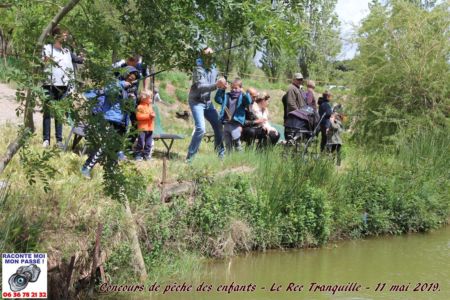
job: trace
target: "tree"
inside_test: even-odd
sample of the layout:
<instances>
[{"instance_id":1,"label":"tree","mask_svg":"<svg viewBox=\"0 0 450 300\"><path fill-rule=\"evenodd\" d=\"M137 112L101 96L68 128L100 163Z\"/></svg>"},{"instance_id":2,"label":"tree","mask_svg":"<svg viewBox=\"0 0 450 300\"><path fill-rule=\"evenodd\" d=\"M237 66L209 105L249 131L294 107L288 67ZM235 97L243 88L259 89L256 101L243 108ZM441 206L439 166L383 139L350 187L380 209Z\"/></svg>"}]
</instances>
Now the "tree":
<instances>
[{"instance_id":1,"label":"tree","mask_svg":"<svg viewBox=\"0 0 450 300\"><path fill-rule=\"evenodd\" d=\"M353 79L358 102L354 107L358 116L356 127L356 137L378 143L390 143L398 141L399 135L404 134L412 136L424 128L430 126L445 128L446 124L445 118L449 113L450 88L448 84L450 80L450 34L448 30L450 23L449 3L442 4L429 11L422 9L405 1L393 1L387 5L373 4L369 15L363 22L358 32L359 55L354 59L355 75Z\"/></svg>"},{"instance_id":2,"label":"tree","mask_svg":"<svg viewBox=\"0 0 450 300\"><path fill-rule=\"evenodd\" d=\"M339 38L339 33L338 28L339 22L337 16L334 11L336 4L336 0L292 0L287 4L294 15L297 23L305 28L306 32L306 43L302 45L298 48L298 63L302 73L306 77L324 78L326 81L326 74L331 68L335 56L339 53L341 45Z\"/></svg>"}]
</instances>

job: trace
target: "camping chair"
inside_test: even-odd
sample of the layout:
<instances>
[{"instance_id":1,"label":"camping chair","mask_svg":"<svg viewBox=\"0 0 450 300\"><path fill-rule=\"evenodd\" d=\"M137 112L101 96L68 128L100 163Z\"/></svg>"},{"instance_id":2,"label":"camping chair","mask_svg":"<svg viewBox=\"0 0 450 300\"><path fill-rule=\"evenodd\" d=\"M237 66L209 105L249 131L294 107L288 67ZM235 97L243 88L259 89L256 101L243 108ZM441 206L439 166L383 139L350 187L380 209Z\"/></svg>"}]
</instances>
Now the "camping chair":
<instances>
[{"instance_id":1,"label":"camping chair","mask_svg":"<svg viewBox=\"0 0 450 300\"><path fill-rule=\"evenodd\" d=\"M86 135L84 131L86 125L81 123L77 125L78 126L73 125L64 145L64 151L67 152L70 141L73 134L73 140L71 149L74 151L76 147L79 143L85 136ZM80 155L82 155L86 152L87 146L88 145L84 145Z\"/></svg>"},{"instance_id":2,"label":"camping chair","mask_svg":"<svg viewBox=\"0 0 450 300\"><path fill-rule=\"evenodd\" d=\"M284 126L279 124L277 124L271 123L273 124L269 124L277 130L280 136L279 141L278 139L278 143L284 143L285 141Z\"/></svg>"},{"instance_id":3,"label":"camping chair","mask_svg":"<svg viewBox=\"0 0 450 300\"><path fill-rule=\"evenodd\" d=\"M161 140L163 143L166 149L166 151L165 155L169 158L170 158L170 152L172 148L174 141L180 139L184 139L184 136L177 134L173 134L165 133L165 132L162 126L161 119L161 115L158 107L157 104L153 104L153 109L155 113L155 127L153 135L153 139L156 140Z\"/></svg>"}]
</instances>

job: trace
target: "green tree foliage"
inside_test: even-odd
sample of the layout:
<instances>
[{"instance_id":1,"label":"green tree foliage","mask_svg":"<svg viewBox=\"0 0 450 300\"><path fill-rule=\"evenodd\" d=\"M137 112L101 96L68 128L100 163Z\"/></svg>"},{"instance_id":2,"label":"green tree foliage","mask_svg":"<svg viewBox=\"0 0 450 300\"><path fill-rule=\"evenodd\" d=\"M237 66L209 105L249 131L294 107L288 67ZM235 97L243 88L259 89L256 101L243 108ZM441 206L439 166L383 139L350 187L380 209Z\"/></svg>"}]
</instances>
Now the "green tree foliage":
<instances>
[{"instance_id":1,"label":"green tree foliage","mask_svg":"<svg viewBox=\"0 0 450 300\"><path fill-rule=\"evenodd\" d=\"M195 0L188 0L167 2L162 0L154 1L135 0L131 1L116 1L117 6L122 12L122 22L129 28L128 45L150 59L153 64L164 66L174 66L186 70L191 70L193 63L201 48L207 45L217 49L228 47L231 41L233 45L243 43L245 47L255 46L260 48L265 40L282 45L286 45L302 38L300 29L290 25L290 19L279 18L279 12L272 10L270 1L247 1L217 0L211 1ZM221 56L216 59L221 70L225 70L228 53L222 52Z\"/></svg>"},{"instance_id":2,"label":"green tree foliage","mask_svg":"<svg viewBox=\"0 0 450 300\"><path fill-rule=\"evenodd\" d=\"M355 75L354 79L356 95L361 99L354 105L358 117L356 127L357 137L376 142L392 142L397 140L398 134L406 130L410 135L414 135L426 125L445 127L446 123L445 119L449 114L450 87L448 83L450 79L450 35L448 29L450 25L450 16L448 4L439 5L430 11L424 10L412 4L402 1L394 1L390 4L385 6L378 4L372 5L370 15L365 19L358 33L359 50L360 54L355 60Z\"/></svg>"},{"instance_id":3,"label":"green tree foliage","mask_svg":"<svg viewBox=\"0 0 450 300\"><path fill-rule=\"evenodd\" d=\"M338 29L339 22L336 14L334 11L337 0L296 0L289 3L295 13L299 23L306 27L307 31L307 43L299 48L298 55L299 66L304 76L309 77L319 78L327 80L327 74L332 68L332 64L336 55L339 53L341 45Z\"/></svg>"},{"instance_id":4,"label":"green tree foliage","mask_svg":"<svg viewBox=\"0 0 450 300\"><path fill-rule=\"evenodd\" d=\"M327 76L331 69L335 57L339 52L341 44L339 38L337 15L333 12L336 5L336 0L295 0L291 1L286 1L278 6L286 18L290 20L290 24L295 28L302 28L304 33L302 39L299 43L291 43L284 46L271 43L267 43L263 50L262 67L266 75L270 77L278 78L283 71L287 77L291 77L294 72L300 70L305 77L312 77L327 80Z\"/></svg>"}]
</instances>

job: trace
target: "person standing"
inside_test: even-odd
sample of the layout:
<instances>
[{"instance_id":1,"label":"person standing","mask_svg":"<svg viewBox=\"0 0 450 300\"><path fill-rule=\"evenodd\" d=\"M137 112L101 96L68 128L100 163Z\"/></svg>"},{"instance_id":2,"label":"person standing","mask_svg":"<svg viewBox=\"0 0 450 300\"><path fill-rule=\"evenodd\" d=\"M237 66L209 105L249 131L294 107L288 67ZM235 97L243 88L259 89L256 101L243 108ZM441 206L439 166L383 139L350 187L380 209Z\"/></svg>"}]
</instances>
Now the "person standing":
<instances>
[{"instance_id":1,"label":"person standing","mask_svg":"<svg viewBox=\"0 0 450 300\"><path fill-rule=\"evenodd\" d=\"M315 82L312 80L308 80L306 84L307 85L306 98L306 103L307 105L312 107L316 112L318 108L317 105L317 101L316 101L314 92L315 88Z\"/></svg>"},{"instance_id":2,"label":"person standing","mask_svg":"<svg viewBox=\"0 0 450 300\"><path fill-rule=\"evenodd\" d=\"M327 150L335 156L337 166L340 166L341 162L341 153L342 141L341 134L343 131L342 120L342 116L337 113L332 113L330 117L330 126L327 132Z\"/></svg>"},{"instance_id":3,"label":"person standing","mask_svg":"<svg viewBox=\"0 0 450 300\"><path fill-rule=\"evenodd\" d=\"M285 95L283 96L282 101L284 109L284 121L286 121L287 115L291 112L296 110L306 105L306 96L302 88L303 82L303 77L301 73L295 73L292 82L287 91Z\"/></svg>"},{"instance_id":4,"label":"person standing","mask_svg":"<svg viewBox=\"0 0 450 300\"><path fill-rule=\"evenodd\" d=\"M138 141L135 151L135 160L139 161L143 160L150 160L151 156L153 141L152 134L153 136L155 114L152 107L152 91L142 91L139 98L140 100L136 110L136 114L137 124L139 132Z\"/></svg>"},{"instance_id":5,"label":"person standing","mask_svg":"<svg viewBox=\"0 0 450 300\"><path fill-rule=\"evenodd\" d=\"M62 99L68 94L74 91L75 74L74 63L82 64L84 59L76 56L67 48L63 46L67 39L69 33L56 26L52 31L52 35L54 39L53 44L48 44L43 47L42 54L42 59L45 64L45 72L48 76L43 86L46 96L42 103L43 111L43 147L46 148L50 146L51 120L52 115L50 109L52 104ZM64 148L62 133L63 127L61 120L55 115L55 136L57 145L60 149Z\"/></svg>"},{"instance_id":6,"label":"person standing","mask_svg":"<svg viewBox=\"0 0 450 300\"><path fill-rule=\"evenodd\" d=\"M195 124L195 128L188 150L186 159L189 163L197 152L206 131L205 122L205 118L210 123L214 131L215 143L215 149L218 153L219 157L223 157L225 152L223 141L223 127L219 119L219 115L211 100L211 92L218 88L223 89L227 89L227 84L224 78L217 80L217 72L215 67L212 63L212 56L213 50L208 47L203 50L200 58L196 60L196 66L194 69L192 77L192 84L189 93L189 104Z\"/></svg>"},{"instance_id":7,"label":"person standing","mask_svg":"<svg viewBox=\"0 0 450 300\"><path fill-rule=\"evenodd\" d=\"M330 127L331 123L330 122L330 118L332 113L332 109L330 103L332 96L330 92L329 91L325 91L322 96L322 100L319 109L319 115L321 119L320 127L321 133L321 141L320 148L323 152L327 143L327 131Z\"/></svg>"}]
</instances>

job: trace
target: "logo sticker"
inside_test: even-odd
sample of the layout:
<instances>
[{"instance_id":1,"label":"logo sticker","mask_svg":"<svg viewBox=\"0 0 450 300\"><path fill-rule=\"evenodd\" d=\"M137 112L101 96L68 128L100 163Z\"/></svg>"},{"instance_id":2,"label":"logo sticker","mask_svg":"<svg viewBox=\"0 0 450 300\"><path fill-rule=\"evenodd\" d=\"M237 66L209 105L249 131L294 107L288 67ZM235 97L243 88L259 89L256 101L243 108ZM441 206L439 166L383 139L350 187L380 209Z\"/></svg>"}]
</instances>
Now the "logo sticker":
<instances>
[{"instance_id":1,"label":"logo sticker","mask_svg":"<svg viewBox=\"0 0 450 300\"><path fill-rule=\"evenodd\" d=\"M2 253L2 298L6 299L11 298L47 298L47 253Z\"/></svg>"}]
</instances>

